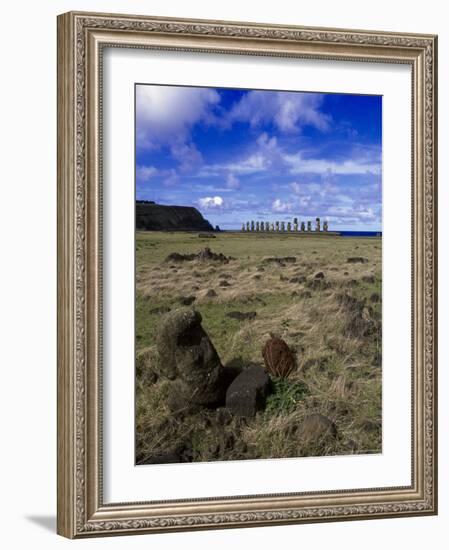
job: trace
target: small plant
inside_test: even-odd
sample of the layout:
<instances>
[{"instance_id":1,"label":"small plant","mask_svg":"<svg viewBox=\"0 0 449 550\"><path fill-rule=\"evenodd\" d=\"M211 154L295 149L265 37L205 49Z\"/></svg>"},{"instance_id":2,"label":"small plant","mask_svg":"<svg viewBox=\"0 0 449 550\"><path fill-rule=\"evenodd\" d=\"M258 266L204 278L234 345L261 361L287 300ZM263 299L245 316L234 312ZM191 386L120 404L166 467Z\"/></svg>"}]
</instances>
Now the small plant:
<instances>
[{"instance_id":1,"label":"small plant","mask_svg":"<svg viewBox=\"0 0 449 550\"><path fill-rule=\"evenodd\" d=\"M304 382L300 381L291 382L283 378L272 378L273 390L267 399L265 412L269 414L278 413L288 414L296 409L298 403L303 400L308 393L308 387Z\"/></svg>"}]
</instances>

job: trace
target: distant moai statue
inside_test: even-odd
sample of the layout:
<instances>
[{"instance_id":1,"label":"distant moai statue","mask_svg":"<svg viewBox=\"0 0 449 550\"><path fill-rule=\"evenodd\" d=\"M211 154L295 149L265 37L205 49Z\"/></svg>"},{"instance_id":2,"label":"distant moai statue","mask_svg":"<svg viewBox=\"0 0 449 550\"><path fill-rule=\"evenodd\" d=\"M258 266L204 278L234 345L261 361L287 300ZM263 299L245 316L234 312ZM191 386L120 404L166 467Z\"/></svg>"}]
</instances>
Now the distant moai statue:
<instances>
[{"instance_id":1,"label":"distant moai statue","mask_svg":"<svg viewBox=\"0 0 449 550\"><path fill-rule=\"evenodd\" d=\"M312 229L312 225L311 221L308 221L307 224L307 230L309 233Z\"/></svg>"},{"instance_id":2,"label":"distant moai statue","mask_svg":"<svg viewBox=\"0 0 449 550\"><path fill-rule=\"evenodd\" d=\"M328 221L324 221L323 224L323 231L327 232L328 230Z\"/></svg>"},{"instance_id":3,"label":"distant moai statue","mask_svg":"<svg viewBox=\"0 0 449 550\"><path fill-rule=\"evenodd\" d=\"M266 231L270 231L270 224L267 220L265 223L265 229Z\"/></svg>"},{"instance_id":4,"label":"distant moai statue","mask_svg":"<svg viewBox=\"0 0 449 550\"><path fill-rule=\"evenodd\" d=\"M260 224L260 231L265 231L265 226L264 221L261 221Z\"/></svg>"},{"instance_id":5,"label":"distant moai statue","mask_svg":"<svg viewBox=\"0 0 449 550\"><path fill-rule=\"evenodd\" d=\"M246 228L245 227L245 223L243 223L242 226L242 232L244 232Z\"/></svg>"},{"instance_id":6,"label":"distant moai statue","mask_svg":"<svg viewBox=\"0 0 449 550\"><path fill-rule=\"evenodd\" d=\"M298 218L295 217L293 221L293 228L296 233L298 230Z\"/></svg>"},{"instance_id":7,"label":"distant moai statue","mask_svg":"<svg viewBox=\"0 0 449 550\"><path fill-rule=\"evenodd\" d=\"M305 232L305 222L301 222L301 231L304 232Z\"/></svg>"},{"instance_id":8,"label":"distant moai statue","mask_svg":"<svg viewBox=\"0 0 449 550\"><path fill-rule=\"evenodd\" d=\"M287 231L290 232L291 230L291 222L288 222L287 225Z\"/></svg>"},{"instance_id":9,"label":"distant moai statue","mask_svg":"<svg viewBox=\"0 0 449 550\"><path fill-rule=\"evenodd\" d=\"M251 231L253 232L255 229L254 221L251 221Z\"/></svg>"},{"instance_id":10,"label":"distant moai statue","mask_svg":"<svg viewBox=\"0 0 449 550\"><path fill-rule=\"evenodd\" d=\"M275 223L277 233L279 230L279 221L277 221Z\"/></svg>"},{"instance_id":11,"label":"distant moai statue","mask_svg":"<svg viewBox=\"0 0 449 550\"><path fill-rule=\"evenodd\" d=\"M275 226L274 222L271 222L270 227L270 229L273 233L275 230Z\"/></svg>"},{"instance_id":12,"label":"distant moai statue","mask_svg":"<svg viewBox=\"0 0 449 550\"><path fill-rule=\"evenodd\" d=\"M281 224L281 232L284 232L285 230L285 222L282 221Z\"/></svg>"},{"instance_id":13,"label":"distant moai statue","mask_svg":"<svg viewBox=\"0 0 449 550\"><path fill-rule=\"evenodd\" d=\"M259 221L256 221L256 231L258 232L260 230L260 226Z\"/></svg>"},{"instance_id":14,"label":"distant moai statue","mask_svg":"<svg viewBox=\"0 0 449 550\"><path fill-rule=\"evenodd\" d=\"M320 232L320 219L318 216L316 219L316 231L319 232Z\"/></svg>"},{"instance_id":15,"label":"distant moai statue","mask_svg":"<svg viewBox=\"0 0 449 550\"><path fill-rule=\"evenodd\" d=\"M249 233L250 229L250 222L246 222L246 231L248 231Z\"/></svg>"}]
</instances>

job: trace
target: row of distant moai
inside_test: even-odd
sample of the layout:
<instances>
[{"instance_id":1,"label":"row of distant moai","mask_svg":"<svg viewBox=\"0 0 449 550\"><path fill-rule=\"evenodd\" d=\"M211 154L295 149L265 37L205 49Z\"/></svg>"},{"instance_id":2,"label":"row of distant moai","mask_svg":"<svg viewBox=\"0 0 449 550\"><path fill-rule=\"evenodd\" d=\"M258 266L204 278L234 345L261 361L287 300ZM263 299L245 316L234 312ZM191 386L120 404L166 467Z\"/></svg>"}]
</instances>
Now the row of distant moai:
<instances>
[{"instance_id":1,"label":"row of distant moai","mask_svg":"<svg viewBox=\"0 0 449 550\"><path fill-rule=\"evenodd\" d=\"M242 224L242 231L247 232L293 232L306 232L306 223L304 222L298 223L298 218L294 218L293 222L275 221L276 222L253 221L247 222ZM318 216L315 221L315 232L321 232L321 222ZM307 232L312 232L312 222L307 220ZM328 222L324 220L322 230L327 233L328 230Z\"/></svg>"}]
</instances>

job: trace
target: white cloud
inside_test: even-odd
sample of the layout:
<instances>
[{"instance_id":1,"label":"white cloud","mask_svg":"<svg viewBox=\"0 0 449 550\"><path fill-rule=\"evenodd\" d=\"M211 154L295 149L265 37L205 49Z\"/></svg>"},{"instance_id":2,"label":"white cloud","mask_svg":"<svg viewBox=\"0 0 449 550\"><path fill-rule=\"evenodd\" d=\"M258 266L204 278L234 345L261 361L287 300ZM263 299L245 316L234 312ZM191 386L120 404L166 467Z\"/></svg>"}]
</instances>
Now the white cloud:
<instances>
[{"instance_id":1,"label":"white cloud","mask_svg":"<svg viewBox=\"0 0 449 550\"><path fill-rule=\"evenodd\" d=\"M166 176L164 180L163 181L163 185L167 187L170 187L176 185L179 181L179 177L177 173L174 169L170 169L170 170L166 172Z\"/></svg>"},{"instance_id":2,"label":"white cloud","mask_svg":"<svg viewBox=\"0 0 449 550\"><path fill-rule=\"evenodd\" d=\"M276 136L270 137L264 131L256 140L251 152L245 157L235 161L231 161L224 164L215 164L202 167L200 175L203 177L218 175L224 172L229 172L241 175L247 175L266 171L277 165L278 161L282 161L280 148L279 148Z\"/></svg>"},{"instance_id":3,"label":"white cloud","mask_svg":"<svg viewBox=\"0 0 449 550\"><path fill-rule=\"evenodd\" d=\"M292 191L296 194L300 194L301 190L299 183L295 182L291 182L289 186Z\"/></svg>"},{"instance_id":4,"label":"white cloud","mask_svg":"<svg viewBox=\"0 0 449 550\"><path fill-rule=\"evenodd\" d=\"M381 224L382 206L376 202L376 198L372 198L372 189L369 194L360 193L360 186L348 185L343 178L339 183L329 183L327 178L323 178L320 183L312 182L293 181L284 186L280 186L280 191L285 193L278 196L271 206L273 212L282 213L289 215L293 213L303 220L313 219L317 216L328 220L334 224L350 227L352 225L368 228Z\"/></svg>"},{"instance_id":5,"label":"white cloud","mask_svg":"<svg viewBox=\"0 0 449 550\"><path fill-rule=\"evenodd\" d=\"M241 161L227 165L227 168L235 172L242 174L246 174L258 172L265 170L269 167L269 161L262 153L258 152L249 156Z\"/></svg>"},{"instance_id":6,"label":"white cloud","mask_svg":"<svg viewBox=\"0 0 449 550\"><path fill-rule=\"evenodd\" d=\"M266 151L276 152L278 146L278 142L276 136L272 136L271 139L268 135L267 132L263 132L257 139L256 142L260 148Z\"/></svg>"},{"instance_id":7,"label":"white cloud","mask_svg":"<svg viewBox=\"0 0 449 550\"><path fill-rule=\"evenodd\" d=\"M215 197L207 197L199 198L198 202L199 206L205 209L217 209L223 208L224 204L224 200L222 197L218 196L213 196Z\"/></svg>"},{"instance_id":8,"label":"white cloud","mask_svg":"<svg viewBox=\"0 0 449 550\"><path fill-rule=\"evenodd\" d=\"M340 162L336 161L321 159L303 159L300 153L292 155L286 154L282 155L284 160L290 166L290 174L311 173L323 174L330 173L341 175L353 175L370 173L378 176L381 172L381 162L368 161L364 158L358 158L346 160Z\"/></svg>"},{"instance_id":9,"label":"white cloud","mask_svg":"<svg viewBox=\"0 0 449 550\"><path fill-rule=\"evenodd\" d=\"M202 177L218 176L223 175L223 172L229 172L240 175L246 175L266 171L270 166L270 161L261 152L257 152L242 159L223 164L216 164L206 165L202 167L198 175Z\"/></svg>"},{"instance_id":10,"label":"white cloud","mask_svg":"<svg viewBox=\"0 0 449 550\"><path fill-rule=\"evenodd\" d=\"M315 195L319 195L322 197L331 192L330 186L324 183L317 183L311 182L305 183L291 182L288 186L294 195L303 197L311 194Z\"/></svg>"},{"instance_id":11,"label":"white cloud","mask_svg":"<svg viewBox=\"0 0 449 550\"><path fill-rule=\"evenodd\" d=\"M321 112L320 107L324 98L321 94L313 93L283 92L268 92L255 90L247 93L242 98L231 110L228 118L229 122L238 121L248 122L253 128L265 123L274 123L280 131L286 133L297 132L304 126L312 126L322 131L328 131L332 117Z\"/></svg>"},{"instance_id":12,"label":"white cloud","mask_svg":"<svg viewBox=\"0 0 449 550\"><path fill-rule=\"evenodd\" d=\"M138 181L143 182L147 182L154 176L158 173L158 171L155 167L151 166L137 166L136 171L136 177Z\"/></svg>"},{"instance_id":13,"label":"white cloud","mask_svg":"<svg viewBox=\"0 0 449 550\"><path fill-rule=\"evenodd\" d=\"M308 196L303 196L299 199L299 203L300 207L305 208L307 208L309 205L311 201L312 197L310 195Z\"/></svg>"},{"instance_id":14,"label":"white cloud","mask_svg":"<svg viewBox=\"0 0 449 550\"><path fill-rule=\"evenodd\" d=\"M181 144L187 140L189 131L194 124L200 121L207 121L211 119L211 108L219 102L220 97L216 90L205 88L147 85L137 86L136 95L136 106L138 129L138 138L140 133L141 140L145 136L149 143L172 144L174 140Z\"/></svg>"},{"instance_id":15,"label":"white cloud","mask_svg":"<svg viewBox=\"0 0 449 550\"><path fill-rule=\"evenodd\" d=\"M180 164L178 168L181 173L187 173L202 164L203 160L202 156L191 139L191 130L197 122L211 123L215 120L213 110L220 100L219 94L214 89L170 86L142 85L137 87L136 94L136 114L137 126L136 131L137 147L141 149L153 150L158 149L162 146L168 147L174 160Z\"/></svg>"},{"instance_id":16,"label":"white cloud","mask_svg":"<svg viewBox=\"0 0 449 550\"><path fill-rule=\"evenodd\" d=\"M272 210L276 212L288 212L292 210L293 206L293 204L288 202L282 202L278 197L272 204Z\"/></svg>"},{"instance_id":17,"label":"white cloud","mask_svg":"<svg viewBox=\"0 0 449 550\"><path fill-rule=\"evenodd\" d=\"M353 204L354 200L352 197L340 193L340 194L335 195L335 199L340 202L346 204Z\"/></svg>"},{"instance_id":18,"label":"white cloud","mask_svg":"<svg viewBox=\"0 0 449 550\"><path fill-rule=\"evenodd\" d=\"M376 216L373 209L369 207L370 208L364 208L363 206L358 208L355 212L355 213L361 220L368 221L372 221L376 219Z\"/></svg>"},{"instance_id":19,"label":"white cloud","mask_svg":"<svg viewBox=\"0 0 449 550\"><path fill-rule=\"evenodd\" d=\"M240 187L240 182L238 178L234 175L231 173L229 173L226 182L226 186L230 189L239 189Z\"/></svg>"},{"instance_id":20,"label":"white cloud","mask_svg":"<svg viewBox=\"0 0 449 550\"><path fill-rule=\"evenodd\" d=\"M203 159L201 154L193 143L175 143L171 148L171 153L173 158L179 162L179 170L182 172L188 172L193 169L198 165L202 164Z\"/></svg>"},{"instance_id":21,"label":"white cloud","mask_svg":"<svg viewBox=\"0 0 449 550\"><path fill-rule=\"evenodd\" d=\"M353 207L345 205L339 205L337 206L330 206L327 210L327 215L332 215L345 217L346 216L353 216L355 212Z\"/></svg>"}]
</instances>

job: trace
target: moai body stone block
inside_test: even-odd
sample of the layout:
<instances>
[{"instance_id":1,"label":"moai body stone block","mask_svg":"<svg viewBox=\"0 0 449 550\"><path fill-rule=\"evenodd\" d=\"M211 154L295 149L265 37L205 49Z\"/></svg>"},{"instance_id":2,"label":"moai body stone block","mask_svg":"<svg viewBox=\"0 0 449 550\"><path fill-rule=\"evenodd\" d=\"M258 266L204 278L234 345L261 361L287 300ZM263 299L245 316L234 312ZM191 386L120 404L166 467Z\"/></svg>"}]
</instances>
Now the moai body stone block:
<instances>
[{"instance_id":1,"label":"moai body stone block","mask_svg":"<svg viewBox=\"0 0 449 550\"><path fill-rule=\"evenodd\" d=\"M281 232L284 232L285 230L285 222L281 222Z\"/></svg>"},{"instance_id":2,"label":"moai body stone block","mask_svg":"<svg viewBox=\"0 0 449 550\"><path fill-rule=\"evenodd\" d=\"M307 224L307 230L309 233L312 229L312 225L311 221L308 221Z\"/></svg>"},{"instance_id":3,"label":"moai body stone block","mask_svg":"<svg viewBox=\"0 0 449 550\"><path fill-rule=\"evenodd\" d=\"M316 218L316 231L319 232L320 232L320 218Z\"/></svg>"},{"instance_id":4,"label":"moai body stone block","mask_svg":"<svg viewBox=\"0 0 449 550\"><path fill-rule=\"evenodd\" d=\"M288 222L287 225L287 229L290 233L291 229L291 222Z\"/></svg>"},{"instance_id":5,"label":"moai body stone block","mask_svg":"<svg viewBox=\"0 0 449 550\"><path fill-rule=\"evenodd\" d=\"M304 232L305 230L305 222L301 222L301 231Z\"/></svg>"},{"instance_id":6,"label":"moai body stone block","mask_svg":"<svg viewBox=\"0 0 449 550\"><path fill-rule=\"evenodd\" d=\"M269 375L262 366L254 365L245 369L235 378L228 388L226 395L226 406L234 415L242 417L254 417L257 411L265 409L266 398L271 390L271 381Z\"/></svg>"}]
</instances>

